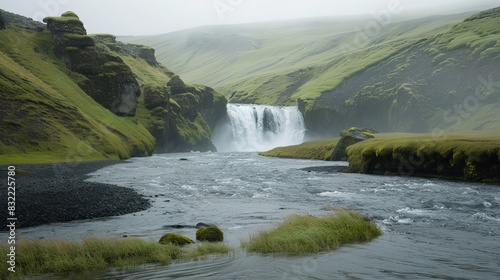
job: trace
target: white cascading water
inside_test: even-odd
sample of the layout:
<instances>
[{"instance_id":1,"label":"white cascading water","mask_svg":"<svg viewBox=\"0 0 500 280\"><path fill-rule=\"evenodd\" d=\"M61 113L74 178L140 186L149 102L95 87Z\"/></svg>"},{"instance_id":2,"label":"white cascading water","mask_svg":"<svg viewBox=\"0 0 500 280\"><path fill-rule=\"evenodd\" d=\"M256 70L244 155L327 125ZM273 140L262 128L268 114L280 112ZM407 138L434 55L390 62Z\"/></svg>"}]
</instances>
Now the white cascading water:
<instances>
[{"instance_id":1,"label":"white cascading water","mask_svg":"<svg viewBox=\"0 0 500 280\"><path fill-rule=\"evenodd\" d=\"M297 106L273 106L246 104L227 104L227 118L219 123L212 133L212 140L218 151L265 151L280 146L296 145L302 143L305 135L305 125L303 117Z\"/></svg>"}]
</instances>

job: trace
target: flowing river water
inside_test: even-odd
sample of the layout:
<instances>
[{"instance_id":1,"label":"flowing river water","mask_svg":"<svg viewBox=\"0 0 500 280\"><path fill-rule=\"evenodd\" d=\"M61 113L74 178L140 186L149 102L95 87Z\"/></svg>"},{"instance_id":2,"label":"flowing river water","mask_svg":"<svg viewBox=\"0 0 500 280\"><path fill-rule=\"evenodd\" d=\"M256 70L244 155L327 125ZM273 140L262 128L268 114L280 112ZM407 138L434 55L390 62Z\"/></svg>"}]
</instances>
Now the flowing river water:
<instances>
[{"instance_id":1,"label":"flowing river water","mask_svg":"<svg viewBox=\"0 0 500 280\"><path fill-rule=\"evenodd\" d=\"M151 198L152 207L146 211L115 217L47 225L19 230L18 234L24 238L62 238L70 240L80 240L87 236L104 236L121 237L125 235L156 240L165 233L176 232L194 239L195 228L176 229L168 226L180 224L191 225L201 222L217 224L225 233L225 240L235 251L229 255L211 257L207 260L159 265L146 265L130 269L111 270L83 275L71 275L72 279L500 279L500 190L498 186L416 178L337 173L306 172L300 168L315 166L346 165L341 162L328 162L260 157L256 153L229 152L225 153L191 153L155 155L151 157L130 159L122 163L107 167L92 174L90 181L115 184L132 188ZM291 214L325 215L324 207L329 205L353 209L373 218L385 234L371 242L344 246L335 251L305 256L284 256L253 254L240 249L240 241L248 239L250 235L274 226ZM53 276L41 279L59 279Z\"/></svg>"}]
</instances>

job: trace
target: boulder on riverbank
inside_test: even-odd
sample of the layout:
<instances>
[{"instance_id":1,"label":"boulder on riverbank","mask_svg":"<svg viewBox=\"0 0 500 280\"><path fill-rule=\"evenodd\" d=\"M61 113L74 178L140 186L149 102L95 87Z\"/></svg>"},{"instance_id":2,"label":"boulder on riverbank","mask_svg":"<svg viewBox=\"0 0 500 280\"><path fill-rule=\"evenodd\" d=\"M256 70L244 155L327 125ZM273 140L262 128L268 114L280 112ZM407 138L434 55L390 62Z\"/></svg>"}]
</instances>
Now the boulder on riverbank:
<instances>
[{"instance_id":1,"label":"boulder on riverbank","mask_svg":"<svg viewBox=\"0 0 500 280\"><path fill-rule=\"evenodd\" d=\"M192 240L182 235L173 233L169 233L162 236L159 241L160 244L171 244L179 246L182 246L194 243Z\"/></svg>"},{"instance_id":2,"label":"boulder on riverbank","mask_svg":"<svg viewBox=\"0 0 500 280\"><path fill-rule=\"evenodd\" d=\"M341 132L341 138L335 148L329 161L347 161L347 155L346 151L347 147L365 140L369 139L374 138L373 133L377 133L377 131L373 129L360 128L352 127L348 129Z\"/></svg>"},{"instance_id":3,"label":"boulder on riverbank","mask_svg":"<svg viewBox=\"0 0 500 280\"><path fill-rule=\"evenodd\" d=\"M207 227L199 228L196 233L196 239L200 241L217 242L222 242L224 238L223 232L217 227L213 226L209 227Z\"/></svg>"}]
</instances>

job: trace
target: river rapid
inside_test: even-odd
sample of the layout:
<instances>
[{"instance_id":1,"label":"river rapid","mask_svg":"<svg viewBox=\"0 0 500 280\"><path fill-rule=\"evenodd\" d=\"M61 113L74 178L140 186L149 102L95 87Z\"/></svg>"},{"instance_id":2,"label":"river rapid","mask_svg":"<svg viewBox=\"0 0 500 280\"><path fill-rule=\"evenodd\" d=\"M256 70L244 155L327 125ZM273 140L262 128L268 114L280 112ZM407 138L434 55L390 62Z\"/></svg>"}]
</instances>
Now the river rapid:
<instances>
[{"instance_id":1,"label":"river rapid","mask_svg":"<svg viewBox=\"0 0 500 280\"><path fill-rule=\"evenodd\" d=\"M217 256L206 260L171 264L166 266L146 265L131 269L112 270L84 275L70 275L74 279L500 279L500 186L415 178L338 173L306 172L301 167L343 165L347 163L283 159L262 157L254 153L193 153L156 155L145 158L135 158L94 172L89 181L114 184L133 188L151 199L152 207L146 211L115 217L47 225L19 230L18 234L26 239L49 238L62 238L70 240L80 240L87 236L132 236L157 240L165 233L176 232L195 239L195 229L168 227L174 225L194 225L199 222L215 223L224 231L226 242L236 250L228 256ZM277 225L286 217L293 214L326 215L325 207L330 205L353 209L373 218L385 234L371 242L344 246L335 251L297 257L251 254L240 249L240 241L248 239L250 235Z\"/></svg>"}]
</instances>

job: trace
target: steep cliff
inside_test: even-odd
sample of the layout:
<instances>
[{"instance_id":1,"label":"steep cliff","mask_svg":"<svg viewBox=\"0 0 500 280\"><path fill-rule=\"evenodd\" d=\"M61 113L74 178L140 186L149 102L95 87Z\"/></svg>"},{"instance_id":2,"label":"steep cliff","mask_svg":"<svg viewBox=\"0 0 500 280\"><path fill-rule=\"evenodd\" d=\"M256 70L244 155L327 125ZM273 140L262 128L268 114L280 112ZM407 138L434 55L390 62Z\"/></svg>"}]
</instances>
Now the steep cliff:
<instances>
[{"instance_id":1,"label":"steep cliff","mask_svg":"<svg viewBox=\"0 0 500 280\"><path fill-rule=\"evenodd\" d=\"M6 28L0 31L0 143L1 162L10 164L17 163L35 163L116 159L150 155L155 151L185 151L214 149L210 139L210 127L202 117L211 117L210 112L215 108L218 100L225 102L225 98L212 90L196 86L186 86L195 97L194 102L183 102L181 107L171 96L171 90L167 84L174 74L156 61L153 49L145 46L123 44L110 35L89 36L75 12L66 12L60 17L46 17L47 26L29 19L0 10Z\"/></svg>"},{"instance_id":2,"label":"steep cliff","mask_svg":"<svg viewBox=\"0 0 500 280\"><path fill-rule=\"evenodd\" d=\"M54 41L56 54L70 70L83 75L85 78L77 81L80 87L96 101L116 114L122 116L134 116L137 105L137 100L141 92L133 73L120 57L95 44L93 39L87 34L83 24L75 13L71 12L67 12L58 17L45 17L44 21L51 33Z\"/></svg>"},{"instance_id":3,"label":"steep cliff","mask_svg":"<svg viewBox=\"0 0 500 280\"><path fill-rule=\"evenodd\" d=\"M147 46L134 44L125 44L116 40L115 36L107 34L98 34L92 36L97 46L119 56L132 71L141 89L142 95L138 97L137 113L136 117L140 123L144 124L157 141L156 152L213 151L217 150L211 142L211 130L220 117L225 116L227 100L223 95L208 87L197 85L186 85L182 79L156 61L155 50Z\"/></svg>"}]
</instances>

